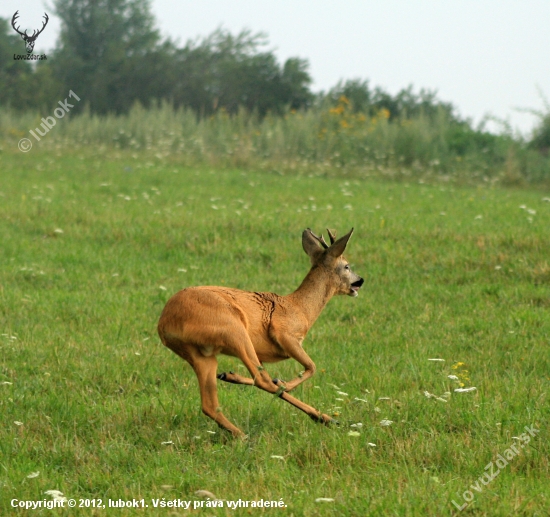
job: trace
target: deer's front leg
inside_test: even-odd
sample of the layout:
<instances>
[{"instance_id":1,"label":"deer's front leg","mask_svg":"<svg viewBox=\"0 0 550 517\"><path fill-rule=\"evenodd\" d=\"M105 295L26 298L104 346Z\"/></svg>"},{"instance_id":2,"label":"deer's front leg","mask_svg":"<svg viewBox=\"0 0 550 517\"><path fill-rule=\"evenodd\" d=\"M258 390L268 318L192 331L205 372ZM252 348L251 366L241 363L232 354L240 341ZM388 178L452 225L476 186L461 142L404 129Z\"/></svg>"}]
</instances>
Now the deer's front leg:
<instances>
[{"instance_id":1,"label":"deer's front leg","mask_svg":"<svg viewBox=\"0 0 550 517\"><path fill-rule=\"evenodd\" d=\"M315 374L316 368L315 364L301 346L301 340L291 337L286 336L278 340L280 345L290 357L294 359L304 367L304 372L300 374L295 378L285 383L278 383L285 387L285 391L288 392L292 390Z\"/></svg>"}]
</instances>

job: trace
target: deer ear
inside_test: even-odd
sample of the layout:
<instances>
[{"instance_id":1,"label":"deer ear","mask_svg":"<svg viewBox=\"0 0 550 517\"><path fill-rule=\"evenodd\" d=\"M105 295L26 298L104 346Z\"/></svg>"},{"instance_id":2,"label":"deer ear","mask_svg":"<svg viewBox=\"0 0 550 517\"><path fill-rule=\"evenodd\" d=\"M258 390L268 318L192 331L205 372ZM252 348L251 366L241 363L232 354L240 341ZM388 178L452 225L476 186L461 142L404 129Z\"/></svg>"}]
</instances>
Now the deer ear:
<instances>
[{"instance_id":1,"label":"deer ear","mask_svg":"<svg viewBox=\"0 0 550 517\"><path fill-rule=\"evenodd\" d=\"M344 252L348 242L354 230L353 227L350 232L337 240L326 250L327 255L331 256L333 258L337 258L341 256Z\"/></svg>"},{"instance_id":2,"label":"deer ear","mask_svg":"<svg viewBox=\"0 0 550 517\"><path fill-rule=\"evenodd\" d=\"M312 264L318 261L324 250L321 247L318 241L313 235L309 228L304 230L302 236L302 245L304 250L311 260Z\"/></svg>"}]
</instances>

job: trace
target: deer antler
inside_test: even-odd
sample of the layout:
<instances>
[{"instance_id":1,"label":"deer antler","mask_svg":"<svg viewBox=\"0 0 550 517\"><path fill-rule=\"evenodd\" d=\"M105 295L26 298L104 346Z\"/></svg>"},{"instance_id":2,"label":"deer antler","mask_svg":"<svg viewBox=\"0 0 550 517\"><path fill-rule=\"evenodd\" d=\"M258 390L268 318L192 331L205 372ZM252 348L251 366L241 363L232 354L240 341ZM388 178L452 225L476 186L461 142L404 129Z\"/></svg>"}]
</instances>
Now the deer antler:
<instances>
[{"instance_id":1,"label":"deer antler","mask_svg":"<svg viewBox=\"0 0 550 517\"><path fill-rule=\"evenodd\" d=\"M26 35L26 30L25 33L20 32L18 27L15 26L15 22L19 15L19 11L16 11L12 18L11 24L14 30L23 37L27 36Z\"/></svg>"},{"instance_id":2,"label":"deer antler","mask_svg":"<svg viewBox=\"0 0 550 517\"><path fill-rule=\"evenodd\" d=\"M12 18L11 24L15 31L22 36L25 40L34 41L42 32L46 26L49 20L47 13L44 13L45 20L41 29L37 31L38 30L33 30L32 36L28 36L26 29L23 34L19 29L19 27L16 27L15 24L16 21L19 16L19 11L16 11Z\"/></svg>"},{"instance_id":3,"label":"deer antler","mask_svg":"<svg viewBox=\"0 0 550 517\"><path fill-rule=\"evenodd\" d=\"M331 245L334 244L334 243L336 239L336 233L331 231L332 230L328 229L327 230L329 237Z\"/></svg>"},{"instance_id":4,"label":"deer antler","mask_svg":"<svg viewBox=\"0 0 550 517\"><path fill-rule=\"evenodd\" d=\"M44 13L44 16L45 20L41 29L35 34L34 33L36 30L33 31L33 35L32 38L34 39L43 31L47 24L49 20L47 13Z\"/></svg>"},{"instance_id":5,"label":"deer antler","mask_svg":"<svg viewBox=\"0 0 550 517\"><path fill-rule=\"evenodd\" d=\"M313 237L321 244L324 249L327 249L329 246L324 239L325 238L321 235L320 237L316 235L309 229L310 232Z\"/></svg>"}]
</instances>

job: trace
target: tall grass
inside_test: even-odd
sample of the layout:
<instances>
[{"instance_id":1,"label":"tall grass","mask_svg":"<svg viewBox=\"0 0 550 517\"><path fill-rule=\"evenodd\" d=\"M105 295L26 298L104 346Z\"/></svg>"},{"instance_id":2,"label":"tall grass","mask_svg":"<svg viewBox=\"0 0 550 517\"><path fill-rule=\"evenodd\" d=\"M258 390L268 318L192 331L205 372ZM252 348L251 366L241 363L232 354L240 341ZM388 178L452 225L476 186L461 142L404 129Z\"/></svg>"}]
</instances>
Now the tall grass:
<instances>
[{"instance_id":1,"label":"tall grass","mask_svg":"<svg viewBox=\"0 0 550 517\"><path fill-rule=\"evenodd\" d=\"M290 111L284 116L268 116L262 119L243 110L231 116L222 111L209 118L198 119L190 110L174 110L167 102L147 110L137 104L126 116L96 116L88 112L61 120L37 143L28 131L41 125L41 116L29 113L20 115L8 110L0 110L0 133L4 146L15 146L20 138L27 137L38 147L56 146L59 150L81 146L96 146L99 150L112 148L145 151L154 149L159 156L174 156L185 163L273 170L282 173L298 170L320 175L338 176L344 174L359 177L373 176L437 178L443 180L502 182L506 183L543 182L550 180L550 159L510 135L494 135L471 129L467 124L455 122L443 108L434 115L390 120L388 111L383 109L373 116L353 112L346 98L342 97L336 106L322 106L303 112Z\"/></svg>"}]
</instances>

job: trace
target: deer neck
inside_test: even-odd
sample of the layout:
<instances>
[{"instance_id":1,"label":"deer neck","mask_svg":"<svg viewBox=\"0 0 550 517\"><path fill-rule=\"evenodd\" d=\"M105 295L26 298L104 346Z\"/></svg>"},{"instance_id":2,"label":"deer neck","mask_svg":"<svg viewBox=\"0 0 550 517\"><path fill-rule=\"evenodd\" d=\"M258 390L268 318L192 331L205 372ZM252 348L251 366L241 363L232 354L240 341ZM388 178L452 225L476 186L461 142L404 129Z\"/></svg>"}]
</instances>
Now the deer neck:
<instances>
[{"instance_id":1,"label":"deer neck","mask_svg":"<svg viewBox=\"0 0 550 517\"><path fill-rule=\"evenodd\" d=\"M296 291L288 295L288 299L293 303L299 311L303 313L307 320L309 328L311 327L335 292L335 288L331 284L328 272L319 266L315 266L309 272Z\"/></svg>"}]
</instances>

